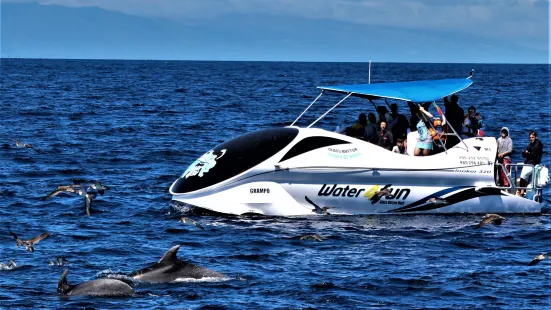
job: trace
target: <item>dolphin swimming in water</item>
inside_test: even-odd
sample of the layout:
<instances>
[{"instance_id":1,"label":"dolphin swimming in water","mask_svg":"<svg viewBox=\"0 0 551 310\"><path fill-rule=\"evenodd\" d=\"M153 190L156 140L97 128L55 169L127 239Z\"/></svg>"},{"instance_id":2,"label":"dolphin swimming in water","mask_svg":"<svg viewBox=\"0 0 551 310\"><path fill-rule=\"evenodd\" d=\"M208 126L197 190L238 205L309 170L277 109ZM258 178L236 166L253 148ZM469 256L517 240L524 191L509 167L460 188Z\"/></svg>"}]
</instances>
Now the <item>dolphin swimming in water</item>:
<instances>
[{"instance_id":1,"label":"dolphin swimming in water","mask_svg":"<svg viewBox=\"0 0 551 310\"><path fill-rule=\"evenodd\" d=\"M168 283L175 282L179 280L188 279L215 278L222 278L226 277L225 275L206 268L182 261L177 258L177 253L181 245L176 245L167 251L163 257L159 261L159 262L137 271L132 272L129 277L142 282L157 283Z\"/></svg>"},{"instance_id":2,"label":"dolphin swimming in water","mask_svg":"<svg viewBox=\"0 0 551 310\"><path fill-rule=\"evenodd\" d=\"M128 296L134 294L134 289L126 283L120 280L109 278L103 278L86 282L80 284L74 285L69 284L67 280L67 275L70 269L66 269L59 280L57 291L64 295L108 296Z\"/></svg>"}]
</instances>

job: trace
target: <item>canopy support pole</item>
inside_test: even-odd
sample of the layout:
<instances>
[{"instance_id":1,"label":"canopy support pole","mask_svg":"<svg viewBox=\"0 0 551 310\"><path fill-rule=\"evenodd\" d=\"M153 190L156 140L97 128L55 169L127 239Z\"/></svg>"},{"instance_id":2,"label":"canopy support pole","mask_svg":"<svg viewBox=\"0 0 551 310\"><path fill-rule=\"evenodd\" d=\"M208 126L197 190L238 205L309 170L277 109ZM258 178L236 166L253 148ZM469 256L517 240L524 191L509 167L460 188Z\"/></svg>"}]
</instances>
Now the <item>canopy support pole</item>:
<instances>
[{"instance_id":1,"label":"canopy support pole","mask_svg":"<svg viewBox=\"0 0 551 310\"><path fill-rule=\"evenodd\" d=\"M369 60L368 78L368 84L370 84L371 76L371 57Z\"/></svg>"},{"instance_id":2,"label":"canopy support pole","mask_svg":"<svg viewBox=\"0 0 551 310\"><path fill-rule=\"evenodd\" d=\"M375 112L377 112L377 107L375 103L370 99L367 100L372 104L375 109Z\"/></svg>"},{"instance_id":3,"label":"canopy support pole","mask_svg":"<svg viewBox=\"0 0 551 310\"><path fill-rule=\"evenodd\" d=\"M467 151L468 151L468 147L461 137L456 131L453 127L448 121L445 116L444 113L440 114L441 112L441 110L436 103L437 102L433 102L433 104L437 109L438 112L442 117L445 121L448 126L453 132L453 134L445 133L446 136L457 136L460 141L461 144L462 142L465 146ZM441 139L439 139L439 140L444 148L447 155L447 149L445 145L441 141ZM432 128L432 123L431 126Z\"/></svg>"},{"instance_id":4,"label":"canopy support pole","mask_svg":"<svg viewBox=\"0 0 551 310\"><path fill-rule=\"evenodd\" d=\"M324 90L323 89L316 99L300 114L290 126L293 126L307 110L322 96L324 92Z\"/></svg>"},{"instance_id":5,"label":"canopy support pole","mask_svg":"<svg viewBox=\"0 0 551 310\"><path fill-rule=\"evenodd\" d=\"M352 93L348 93L345 97L336 104L330 109L321 116L315 121L306 128L309 128L319 121L320 120L326 115L349 97L353 94Z\"/></svg>"}]
</instances>

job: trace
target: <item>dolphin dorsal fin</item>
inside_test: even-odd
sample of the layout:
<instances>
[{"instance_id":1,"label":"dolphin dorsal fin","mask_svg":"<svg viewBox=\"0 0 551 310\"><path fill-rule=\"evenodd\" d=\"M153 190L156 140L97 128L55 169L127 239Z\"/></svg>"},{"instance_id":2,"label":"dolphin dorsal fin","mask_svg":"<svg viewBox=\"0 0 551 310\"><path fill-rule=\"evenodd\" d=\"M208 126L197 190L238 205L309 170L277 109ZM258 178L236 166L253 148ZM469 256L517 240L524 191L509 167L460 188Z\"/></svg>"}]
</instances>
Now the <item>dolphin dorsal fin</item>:
<instances>
[{"instance_id":1,"label":"dolphin dorsal fin","mask_svg":"<svg viewBox=\"0 0 551 310\"><path fill-rule=\"evenodd\" d=\"M177 257L177 253L180 247L180 245L177 245L169 249L159 261L159 263L165 263L178 261Z\"/></svg>"},{"instance_id":2,"label":"dolphin dorsal fin","mask_svg":"<svg viewBox=\"0 0 551 310\"><path fill-rule=\"evenodd\" d=\"M67 277L67 275L69 271L69 269L66 269L63 274L62 274L58 283L57 291L60 293L64 293L70 290L72 286L68 284Z\"/></svg>"}]
</instances>

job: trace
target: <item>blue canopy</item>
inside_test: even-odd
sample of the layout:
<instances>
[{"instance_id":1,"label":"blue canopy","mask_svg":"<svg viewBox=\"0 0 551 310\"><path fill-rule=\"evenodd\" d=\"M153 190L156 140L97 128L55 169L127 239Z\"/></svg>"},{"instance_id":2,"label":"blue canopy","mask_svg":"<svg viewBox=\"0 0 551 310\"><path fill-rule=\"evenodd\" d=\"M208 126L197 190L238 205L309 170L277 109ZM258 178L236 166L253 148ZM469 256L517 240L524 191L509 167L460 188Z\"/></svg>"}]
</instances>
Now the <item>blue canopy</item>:
<instances>
[{"instance_id":1,"label":"blue canopy","mask_svg":"<svg viewBox=\"0 0 551 310\"><path fill-rule=\"evenodd\" d=\"M337 86L319 86L318 89L343 93L352 93L352 95L394 99L416 102L432 102L454 93L458 92L468 87L474 82L469 78L463 78L461 79L450 79L426 80L403 82L376 83L372 84L339 85Z\"/></svg>"}]
</instances>

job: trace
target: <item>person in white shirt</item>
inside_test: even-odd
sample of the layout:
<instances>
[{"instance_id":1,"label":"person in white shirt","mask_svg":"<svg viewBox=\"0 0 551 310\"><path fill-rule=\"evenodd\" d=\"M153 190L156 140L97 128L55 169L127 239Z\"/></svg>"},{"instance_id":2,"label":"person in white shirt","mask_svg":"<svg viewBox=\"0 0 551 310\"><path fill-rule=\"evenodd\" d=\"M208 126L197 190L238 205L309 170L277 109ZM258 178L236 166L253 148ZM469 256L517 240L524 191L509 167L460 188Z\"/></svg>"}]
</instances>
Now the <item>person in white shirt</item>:
<instances>
[{"instance_id":1,"label":"person in white shirt","mask_svg":"<svg viewBox=\"0 0 551 310\"><path fill-rule=\"evenodd\" d=\"M407 140L405 140L402 138L398 138L396 142L396 145L393 147L392 152L396 153L403 154L407 155Z\"/></svg>"}]
</instances>

